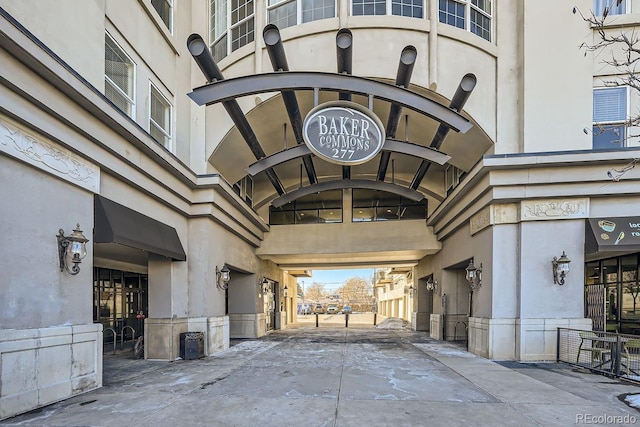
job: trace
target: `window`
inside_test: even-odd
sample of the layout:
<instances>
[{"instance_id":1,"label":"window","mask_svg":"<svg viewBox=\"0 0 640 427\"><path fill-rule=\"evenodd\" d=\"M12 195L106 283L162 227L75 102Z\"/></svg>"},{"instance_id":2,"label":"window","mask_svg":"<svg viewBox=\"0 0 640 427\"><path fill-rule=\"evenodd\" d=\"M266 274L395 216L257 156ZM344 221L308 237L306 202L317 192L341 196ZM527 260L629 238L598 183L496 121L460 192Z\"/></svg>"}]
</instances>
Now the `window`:
<instances>
[{"instance_id":1,"label":"window","mask_svg":"<svg viewBox=\"0 0 640 427\"><path fill-rule=\"evenodd\" d=\"M249 43L254 42L254 4L253 0L211 0L210 5L210 39L212 51L215 60L219 61L230 53Z\"/></svg>"},{"instance_id":2,"label":"window","mask_svg":"<svg viewBox=\"0 0 640 427\"><path fill-rule=\"evenodd\" d=\"M242 198L250 206L254 206L252 205L253 193L253 180L251 176L245 176L234 184L233 185L234 192Z\"/></svg>"},{"instance_id":3,"label":"window","mask_svg":"<svg viewBox=\"0 0 640 427\"><path fill-rule=\"evenodd\" d=\"M439 22L467 30L491 42L492 34L492 0L439 0Z\"/></svg>"},{"instance_id":4,"label":"window","mask_svg":"<svg viewBox=\"0 0 640 427\"><path fill-rule=\"evenodd\" d=\"M608 10L608 15L618 15L627 13L627 0L622 0L619 5L617 0L593 0L593 14L596 16L602 16L606 7Z\"/></svg>"},{"instance_id":5,"label":"window","mask_svg":"<svg viewBox=\"0 0 640 427\"><path fill-rule=\"evenodd\" d=\"M373 15L392 15L419 18L423 18L424 4L423 0L352 0L352 13L354 16Z\"/></svg>"},{"instance_id":6,"label":"window","mask_svg":"<svg viewBox=\"0 0 640 427\"><path fill-rule=\"evenodd\" d=\"M154 139L168 149L171 150L171 106L164 96L159 92L155 86L151 85L150 94L150 124L150 133Z\"/></svg>"},{"instance_id":7,"label":"window","mask_svg":"<svg viewBox=\"0 0 640 427\"><path fill-rule=\"evenodd\" d=\"M172 20L173 4L173 0L151 0L151 4L158 13L161 19L165 24L170 31L172 31Z\"/></svg>"},{"instance_id":8,"label":"window","mask_svg":"<svg viewBox=\"0 0 640 427\"><path fill-rule=\"evenodd\" d=\"M105 96L121 110L134 119L134 105L135 67L133 62L107 33L105 39Z\"/></svg>"},{"instance_id":9,"label":"window","mask_svg":"<svg viewBox=\"0 0 640 427\"><path fill-rule=\"evenodd\" d=\"M605 149L621 147L625 146L626 134L627 104L628 104L627 87L611 87L609 88L594 88L593 93L593 149Z\"/></svg>"},{"instance_id":10,"label":"window","mask_svg":"<svg viewBox=\"0 0 640 427\"><path fill-rule=\"evenodd\" d=\"M445 171L445 189L447 196L455 189L466 174L463 170L451 165L447 165Z\"/></svg>"},{"instance_id":11,"label":"window","mask_svg":"<svg viewBox=\"0 0 640 427\"><path fill-rule=\"evenodd\" d=\"M335 17L335 0L268 0L267 10L269 23L276 25L280 29L303 23L334 17Z\"/></svg>"},{"instance_id":12,"label":"window","mask_svg":"<svg viewBox=\"0 0 640 427\"><path fill-rule=\"evenodd\" d=\"M417 202L402 197L396 194L381 191L366 189L352 189L352 218L353 222L362 222L417 219L426 219L427 213L427 199Z\"/></svg>"},{"instance_id":13,"label":"window","mask_svg":"<svg viewBox=\"0 0 640 427\"><path fill-rule=\"evenodd\" d=\"M328 223L342 223L342 190L329 190L322 192L316 193L301 197L295 201L278 208L271 206L269 222L272 225L297 224Z\"/></svg>"}]
</instances>

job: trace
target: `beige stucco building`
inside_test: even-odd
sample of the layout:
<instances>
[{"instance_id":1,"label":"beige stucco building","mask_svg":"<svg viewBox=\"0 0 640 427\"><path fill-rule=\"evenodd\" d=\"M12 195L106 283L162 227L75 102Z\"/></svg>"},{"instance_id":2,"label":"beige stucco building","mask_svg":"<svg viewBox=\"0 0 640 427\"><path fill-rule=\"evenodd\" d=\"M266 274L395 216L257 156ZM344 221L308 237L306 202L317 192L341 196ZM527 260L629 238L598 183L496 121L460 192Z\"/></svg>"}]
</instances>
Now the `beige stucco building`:
<instances>
[{"instance_id":1,"label":"beige stucco building","mask_svg":"<svg viewBox=\"0 0 640 427\"><path fill-rule=\"evenodd\" d=\"M603 83L621 71L601 65L600 56L578 47L596 41L594 30L569 7L552 0L286 1L242 0L232 4L224 0L83 0L0 0L0 224L4 273L0 288L0 420L101 386L103 343L108 340L144 336L146 359L175 360L185 332L202 332L204 356L229 347L229 339L258 337L296 321L296 281L313 269L371 266L401 277L398 287L384 291L385 313L410 319L413 327L438 339L468 339L469 351L488 358L526 361L555 360L557 327L635 331L627 286L638 283L639 170L634 168L640 149L625 121L639 106L637 92ZM309 148L306 114L336 99L343 108L359 104L367 127L382 124L380 145L364 161L351 162L349 150L319 153ZM88 242L78 272L60 256L57 236L69 236L78 224ZM623 1L607 29L614 31L640 23L640 0ZM571 268L562 285L553 282L551 261L566 253ZM334 134L366 135L364 126L335 116ZM464 274L471 261L483 273L471 288ZM606 2L577 0L575 4L584 14Z\"/></svg>"}]
</instances>

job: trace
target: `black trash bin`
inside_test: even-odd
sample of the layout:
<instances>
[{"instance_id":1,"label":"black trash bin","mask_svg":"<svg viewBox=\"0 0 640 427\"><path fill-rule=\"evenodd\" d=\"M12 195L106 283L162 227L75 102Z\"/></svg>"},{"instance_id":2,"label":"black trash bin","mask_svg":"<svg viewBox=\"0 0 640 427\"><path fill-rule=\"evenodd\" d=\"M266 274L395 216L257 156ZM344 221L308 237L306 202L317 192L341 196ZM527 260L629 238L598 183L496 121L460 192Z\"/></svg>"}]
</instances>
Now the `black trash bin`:
<instances>
[{"instance_id":1,"label":"black trash bin","mask_svg":"<svg viewBox=\"0 0 640 427\"><path fill-rule=\"evenodd\" d=\"M191 360L200 358L204 356L204 332L187 332L185 333L180 333L180 357L184 360Z\"/></svg>"}]
</instances>

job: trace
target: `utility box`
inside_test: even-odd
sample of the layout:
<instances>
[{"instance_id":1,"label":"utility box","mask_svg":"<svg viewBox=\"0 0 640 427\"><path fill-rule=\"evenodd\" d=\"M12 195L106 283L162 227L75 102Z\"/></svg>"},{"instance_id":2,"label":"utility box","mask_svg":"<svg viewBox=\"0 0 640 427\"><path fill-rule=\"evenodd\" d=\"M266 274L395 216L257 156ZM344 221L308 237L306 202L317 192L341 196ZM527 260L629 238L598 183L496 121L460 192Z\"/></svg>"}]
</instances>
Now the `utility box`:
<instances>
[{"instance_id":1,"label":"utility box","mask_svg":"<svg viewBox=\"0 0 640 427\"><path fill-rule=\"evenodd\" d=\"M184 360L192 360L204 357L204 332L187 332L185 333L180 333L180 357Z\"/></svg>"}]
</instances>

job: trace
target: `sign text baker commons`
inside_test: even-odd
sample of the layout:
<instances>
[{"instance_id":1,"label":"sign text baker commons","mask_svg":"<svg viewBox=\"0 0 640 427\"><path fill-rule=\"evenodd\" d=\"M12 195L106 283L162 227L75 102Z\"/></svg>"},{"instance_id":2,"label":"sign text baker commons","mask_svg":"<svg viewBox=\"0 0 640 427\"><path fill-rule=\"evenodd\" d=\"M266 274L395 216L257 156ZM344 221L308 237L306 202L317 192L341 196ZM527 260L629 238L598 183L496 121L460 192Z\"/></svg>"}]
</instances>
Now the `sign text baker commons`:
<instances>
[{"instance_id":1,"label":"sign text baker commons","mask_svg":"<svg viewBox=\"0 0 640 427\"><path fill-rule=\"evenodd\" d=\"M380 150L384 142L385 132L381 121L373 112L356 103L345 101L334 101L319 105L310 111L305 118L303 129L303 135L306 144L314 154L330 162L343 165L355 165L364 163L372 159Z\"/></svg>"}]
</instances>

